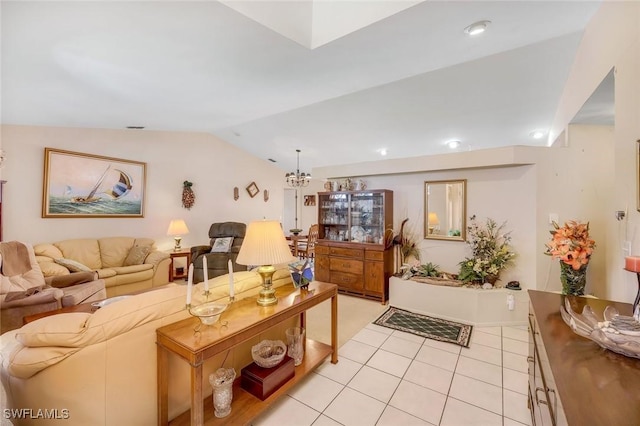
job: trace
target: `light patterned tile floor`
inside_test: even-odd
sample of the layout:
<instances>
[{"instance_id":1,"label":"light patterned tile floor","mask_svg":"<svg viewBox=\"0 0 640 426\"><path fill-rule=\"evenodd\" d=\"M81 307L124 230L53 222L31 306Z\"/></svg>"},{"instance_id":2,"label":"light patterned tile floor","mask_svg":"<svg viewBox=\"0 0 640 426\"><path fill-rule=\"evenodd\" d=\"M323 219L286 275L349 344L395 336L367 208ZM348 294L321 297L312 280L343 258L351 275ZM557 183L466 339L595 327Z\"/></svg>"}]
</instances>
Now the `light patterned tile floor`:
<instances>
[{"instance_id":1,"label":"light patterned tile floor","mask_svg":"<svg viewBox=\"0 0 640 426\"><path fill-rule=\"evenodd\" d=\"M284 426L313 425L395 426L414 425L465 426L516 426L531 425L527 404L526 327L474 327L470 348L435 341L369 324L340 349L338 364L324 363L311 376L295 387L252 424L259 426L273 425Z\"/></svg>"}]
</instances>

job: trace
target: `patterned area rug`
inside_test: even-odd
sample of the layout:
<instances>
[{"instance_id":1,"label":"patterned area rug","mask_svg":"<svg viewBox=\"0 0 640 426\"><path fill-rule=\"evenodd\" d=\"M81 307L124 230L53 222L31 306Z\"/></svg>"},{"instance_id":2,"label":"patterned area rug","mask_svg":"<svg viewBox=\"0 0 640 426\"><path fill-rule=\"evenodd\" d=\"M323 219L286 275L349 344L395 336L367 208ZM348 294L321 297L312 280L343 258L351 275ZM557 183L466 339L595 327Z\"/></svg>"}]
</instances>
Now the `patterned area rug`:
<instances>
[{"instance_id":1,"label":"patterned area rug","mask_svg":"<svg viewBox=\"0 0 640 426\"><path fill-rule=\"evenodd\" d=\"M390 307L386 312L377 319L373 323L381 326L401 331L410 333L435 340L452 343L465 347L469 347L470 339L473 326L442 319L419 314L393 307Z\"/></svg>"}]
</instances>

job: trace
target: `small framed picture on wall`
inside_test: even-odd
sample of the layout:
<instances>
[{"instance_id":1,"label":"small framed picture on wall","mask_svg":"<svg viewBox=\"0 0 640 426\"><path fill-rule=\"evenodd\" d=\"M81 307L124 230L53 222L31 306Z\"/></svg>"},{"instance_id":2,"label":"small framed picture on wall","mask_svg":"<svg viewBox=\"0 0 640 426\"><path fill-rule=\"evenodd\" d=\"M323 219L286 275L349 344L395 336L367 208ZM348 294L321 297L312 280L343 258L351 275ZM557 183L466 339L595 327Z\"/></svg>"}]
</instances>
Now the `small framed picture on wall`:
<instances>
[{"instance_id":1,"label":"small framed picture on wall","mask_svg":"<svg viewBox=\"0 0 640 426\"><path fill-rule=\"evenodd\" d=\"M304 195L304 205L307 206L315 206L316 204L316 196L314 195Z\"/></svg>"}]
</instances>

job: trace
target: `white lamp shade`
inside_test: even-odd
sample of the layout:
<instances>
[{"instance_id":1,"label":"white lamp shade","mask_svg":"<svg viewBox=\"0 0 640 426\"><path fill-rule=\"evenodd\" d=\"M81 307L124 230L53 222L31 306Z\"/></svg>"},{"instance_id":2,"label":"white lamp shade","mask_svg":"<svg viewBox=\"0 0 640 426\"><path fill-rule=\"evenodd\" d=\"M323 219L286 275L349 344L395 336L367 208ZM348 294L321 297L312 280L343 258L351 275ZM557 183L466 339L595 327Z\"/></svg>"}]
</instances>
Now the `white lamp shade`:
<instances>
[{"instance_id":1,"label":"white lamp shade","mask_svg":"<svg viewBox=\"0 0 640 426\"><path fill-rule=\"evenodd\" d=\"M171 221L167 231L167 235L184 235L189 233L188 227L187 226L183 219L179 219L177 220L173 220Z\"/></svg>"},{"instance_id":2,"label":"white lamp shade","mask_svg":"<svg viewBox=\"0 0 640 426\"><path fill-rule=\"evenodd\" d=\"M278 221L256 221L250 223L247 228L246 234L239 252L236 262L243 265L272 265L291 262L297 259L291 254L291 251L284 235L283 229Z\"/></svg>"}]
</instances>

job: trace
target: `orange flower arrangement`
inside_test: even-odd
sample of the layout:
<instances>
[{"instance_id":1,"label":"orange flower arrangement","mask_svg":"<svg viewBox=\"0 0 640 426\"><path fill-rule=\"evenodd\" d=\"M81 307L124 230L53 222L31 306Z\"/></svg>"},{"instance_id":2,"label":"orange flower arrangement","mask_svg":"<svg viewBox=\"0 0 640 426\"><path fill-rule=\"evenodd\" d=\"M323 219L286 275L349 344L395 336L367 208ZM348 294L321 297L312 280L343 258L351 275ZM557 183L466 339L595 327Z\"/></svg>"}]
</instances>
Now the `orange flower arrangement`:
<instances>
[{"instance_id":1,"label":"orange flower arrangement","mask_svg":"<svg viewBox=\"0 0 640 426\"><path fill-rule=\"evenodd\" d=\"M595 247L595 241L589 238L589 223L582 223L574 221L565 222L564 227L560 227L557 223L553 222L554 230L551 230L552 239L550 243L546 244L546 250L545 254L549 255L572 267L573 270L578 270L589 263L590 257Z\"/></svg>"}]
</instances>

